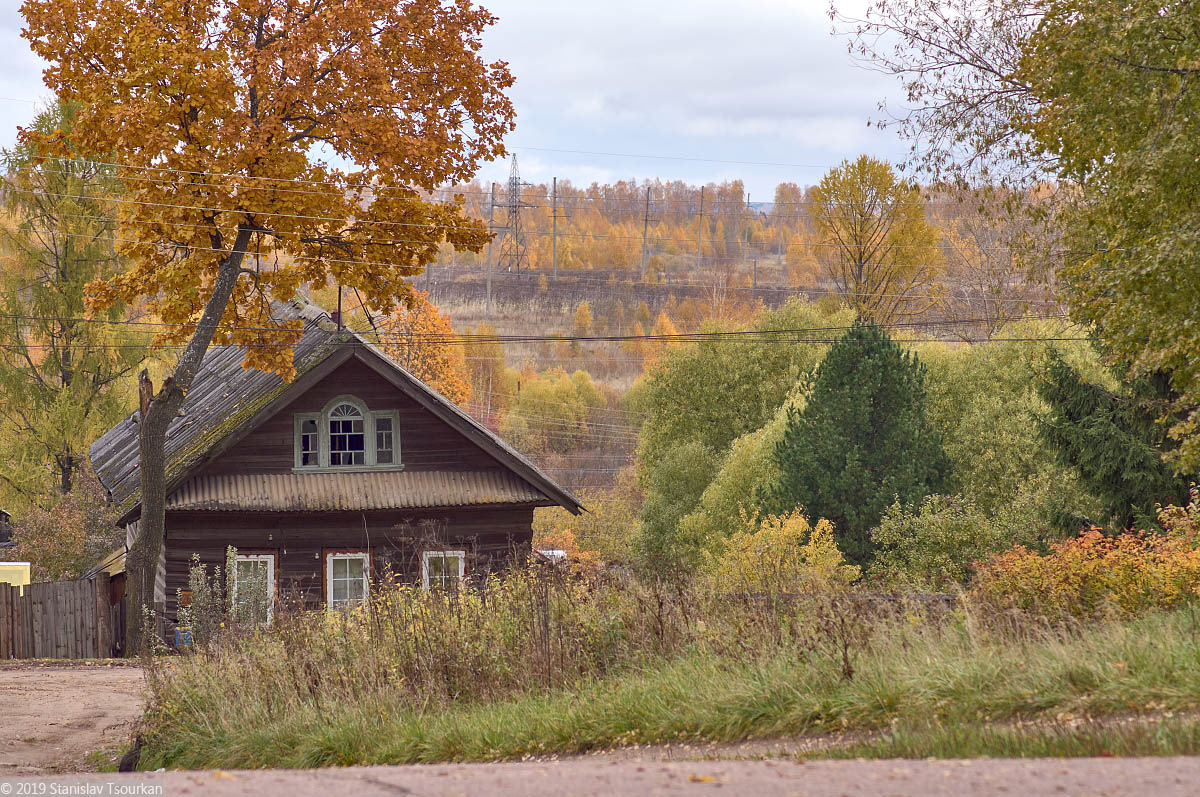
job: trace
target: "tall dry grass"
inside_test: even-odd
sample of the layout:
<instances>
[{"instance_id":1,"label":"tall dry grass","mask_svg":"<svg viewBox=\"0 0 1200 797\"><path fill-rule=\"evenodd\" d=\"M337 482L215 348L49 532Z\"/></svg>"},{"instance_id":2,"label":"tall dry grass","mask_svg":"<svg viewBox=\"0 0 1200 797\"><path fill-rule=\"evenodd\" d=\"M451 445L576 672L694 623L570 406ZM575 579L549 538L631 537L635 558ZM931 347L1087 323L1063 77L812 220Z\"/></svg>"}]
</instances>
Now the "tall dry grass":
<instances>
[{"instance_id":1,"label":"tall dry grass","mask_svg":"<svg viewBox=\"0 0 1200 797\"><path fill-rule=\"evenodd\" d=\"M230 628L197 654L158 658L149 670L153 698L146 717L142 767L252 767L500 759L532 754L571 753L624 744L746 738L892 727L897 723L932 722L945 728L1048 717L1105 715L1191 708L1200 700L1200 621L1186 610L1132 620L1061 624L963 602L955 608L841 591L803 594L723 592L711 586L658 586L612 575L587 580L535 568L453 593L425 593L407 586L378 586L370 603L346 614L280 610L269 628Z\"/></svg>"}]
</instances>

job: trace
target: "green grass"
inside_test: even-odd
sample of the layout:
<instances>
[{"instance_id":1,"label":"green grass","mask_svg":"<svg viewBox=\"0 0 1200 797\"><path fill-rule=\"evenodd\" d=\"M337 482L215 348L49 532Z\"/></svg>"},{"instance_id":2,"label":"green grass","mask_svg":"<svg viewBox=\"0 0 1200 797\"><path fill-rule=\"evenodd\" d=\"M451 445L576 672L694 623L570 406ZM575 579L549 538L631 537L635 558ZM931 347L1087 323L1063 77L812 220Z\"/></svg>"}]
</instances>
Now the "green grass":
<instances>
[{"instance_id":1,"label":"green grass","mask_svg":"<svg viewBox=\"0 0 1200 797\"><path fill-rule=\"evenodd\" d=\"M1200 755L1200 722L1194 717L1158 716L1150 717L1092 719L1075 724L1055 723L1050 726L994 726L967 722L955 725L919 724L898 727L867 741L828 749L803 756L807 758L932 758L1149 756Z\"/></svg>"},{"instance_id":2,"label":"green grass","mask_svg":"<svg viewBox=\"0 0 1200 797\"><path fill-rule=\"evenodd\" d=\"M845 681L828 655L785 649L758 658L691 652L671 661L551 692L469 703L433 702L422 708L386 685L340 701L333 693L289 701L255 692L254 673L245 656L180 661L179 670L164 679L148 719L150 735L140 763L143 768L284 767L513 759L532 754L570 754L631 744L708 741L715 742L856 730L886 732L843 752L859 756L1164 754L1197 750L1197 722L1044 727L1059 717L1101 717L1193 709L1200 704L1200 657L1189 612L1159 613L1135 621L1098 623L1071 633L1028 634L1019 639L987 632L963 619L934 628L899 621L876 633L875 642L855 654L855 678Z\"/></svg>"}]
</instances>

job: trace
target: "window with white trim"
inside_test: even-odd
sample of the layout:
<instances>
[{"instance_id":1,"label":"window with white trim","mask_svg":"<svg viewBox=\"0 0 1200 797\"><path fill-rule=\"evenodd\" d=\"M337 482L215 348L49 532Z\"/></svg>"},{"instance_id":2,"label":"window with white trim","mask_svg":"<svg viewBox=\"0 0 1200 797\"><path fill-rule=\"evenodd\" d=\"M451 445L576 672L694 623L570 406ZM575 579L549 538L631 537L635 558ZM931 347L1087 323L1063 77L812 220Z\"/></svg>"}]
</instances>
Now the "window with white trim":
<instances>
[{"instance_id":1,"label":"window with white trim","mask_svg":"<svg viewBox=\"0 0 1200 797\"><path fill-rule=\"evenodd\" d=\"M329 608L347 608L365 601L369 593L369 554L365 552L340 552L326 554L326 603Z\"/></svg>"},{"instance_id":2,"label":"window with white trim","mask_svg":"<svg viewBox=\"0 0 1200 797\"><path fill-rule=\"evenodd\" d=\"M456 589L464 579L466 552L462 550L440 550L422 552L422 585L425 590L436 589Z\"/></svg>"},{"instance_id":3,"label":"window with white trim","mask_svg":"<svg viewBox=\"0 0 1200 797\"><path fill-rule=\"evenodd\" d=\"M275 584L275 554L244 554L238 553L233 564L235 576L232 580L231 603L234 617L241 622L271 622L276 589Z\"/></svg>"},{"instance_id":4,"label":"window with white trim","mask_svg":"<svg viewBox=\"0 0 1200 797\"><path fill-rule=\"evenodd\" d=\"M296 470L393 469L401 466L398 427L398 414L396 410L370 411L361 400L349 395L336 397L319 413L303 413L294 415L294 466Z\"/></svg>"},{"instance_id":5,"label":"window with white trim","mask_svg":"<svg viewBox=\"0 0 1200 797\"><path fill-rule=\"evenodd\" d=\"M366 465L365 455L366 445L363 414L354 404L343 402L334 407L329 414L329 463L331 467L357 465Z\"/></svg>"},{"instance_id":6,"label":"window with white trim","mask_svg":"<svg viewBox=\"0 0 1200 797\"><path fill-rule=\"evenodd\" d=\"M389 415L376 415L375 420L375 441L376 463L380 465L392 464L394 460L394 433L393 418Z\"/></svg>"},{"instance_id":7,"label":"window with white trim","mask_svg":"<svg viewBox=\"0 0 1200 797\"><path fill-rule=\"evenodd\" d=\"M300 467L319 466L319 419L315 417L303 417L298 419L297 438L297 463Z\"/></svg>"}]
</instances>

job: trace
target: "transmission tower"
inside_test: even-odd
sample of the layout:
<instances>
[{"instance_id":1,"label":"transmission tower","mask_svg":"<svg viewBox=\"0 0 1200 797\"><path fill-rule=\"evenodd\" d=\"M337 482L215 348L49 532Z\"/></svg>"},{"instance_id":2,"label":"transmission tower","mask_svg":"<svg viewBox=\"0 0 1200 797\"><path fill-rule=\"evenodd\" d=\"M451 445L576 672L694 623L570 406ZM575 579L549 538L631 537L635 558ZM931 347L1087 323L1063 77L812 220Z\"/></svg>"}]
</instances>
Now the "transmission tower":
<instances>
[{"instance_id":1,"label":"transmission tower","mask_svg":"<svg viewBox=\"0 0 1200 797\"><path fill-rule=\"evenodd\" d=\"M502 241L498 264L500 270L509 271L520 274L522 266L529 267L525 235L523 227L522 209L534 207L522 200L522 189L530 184L521 181L518 165L517 157L513 154L509 180L507 184L506 201L504 206L507 210L506 225L502 228L504 237Z\"/></svg>"}]
</instances>

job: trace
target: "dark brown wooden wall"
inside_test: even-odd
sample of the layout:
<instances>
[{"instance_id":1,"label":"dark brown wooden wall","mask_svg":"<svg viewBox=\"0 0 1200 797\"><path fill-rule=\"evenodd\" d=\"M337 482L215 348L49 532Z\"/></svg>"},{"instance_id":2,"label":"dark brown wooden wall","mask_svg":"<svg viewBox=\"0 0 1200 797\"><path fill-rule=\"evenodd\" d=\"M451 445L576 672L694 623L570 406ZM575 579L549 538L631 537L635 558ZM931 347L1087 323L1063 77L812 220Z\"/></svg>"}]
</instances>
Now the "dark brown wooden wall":
<instances>
[{"instance_id":1,"label":"dark brown wooden wall","mask_svg":"<svg viewBox=\"0 0 1200 797\"><path fill-rule=\"evenodd\" d=\"M294 465L293 436L293 415L300 413L320 412L335 396L350 394L364 401L370 411L399 409L399 439L403 468L414 470L495 470L504 467L483 450L416 402L362 362L352 358L323 380L266 421L201 471L205 474L290 472Z\"/></svg>"},{"instance_id":2,"label":"dark brown wooden wall","mask_svg":"<svg viewBox=\"0 0 1200 797\"><path fill-rule=\"evenodd\" d=\"M168 512L166 526L166 592L168 621L174 621L177 613L177 590L188 590L188 573L195 553L209 569L224 565L226 546L232 545L243 552L277 552L277 581L282 599L301 598L309 608L323 605L324 550L371 549L376 577L388 570L405 580L420 583L420 552L425 549L464 547L468 552L467 568L470 578L480 578L504 568L511 560L512 554L527 551L532 537L533 508L465 508L417 512L268 513L264 512Z\"/></svg>"}]
</instances>

